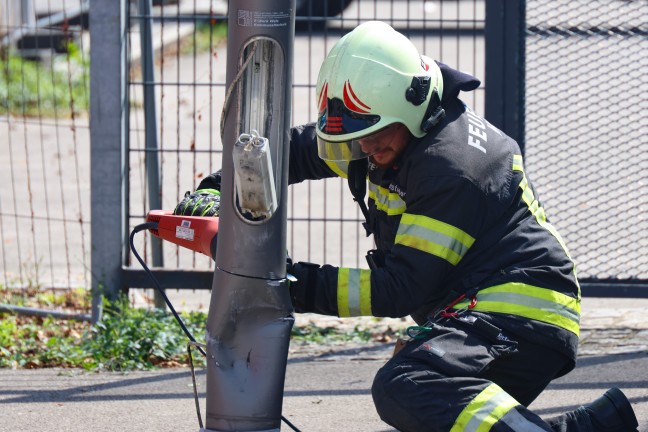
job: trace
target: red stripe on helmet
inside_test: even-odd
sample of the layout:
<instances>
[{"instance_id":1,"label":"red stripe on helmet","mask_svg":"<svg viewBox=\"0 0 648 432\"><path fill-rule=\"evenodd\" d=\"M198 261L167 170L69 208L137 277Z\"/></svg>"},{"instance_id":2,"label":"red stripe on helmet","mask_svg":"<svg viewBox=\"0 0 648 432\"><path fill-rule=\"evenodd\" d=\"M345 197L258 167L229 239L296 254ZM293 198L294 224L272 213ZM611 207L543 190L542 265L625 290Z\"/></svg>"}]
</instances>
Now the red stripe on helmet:
<instances>
[{"instance_id":1,"label":"red stripe on helmet","mask_svg":"<svg viewBox=\"0 0 648 432\"><path fill-rule=\"evenodd\" d=\"M371 108L359 100L355 94L352 89L349 81L348 80L344 83L343 92L343 97L344 103L347 107L353 111L361 113L368 113ZM356 104L358 104L367 109L361 108Z\"/></svg>"},{"instance_id":2,"label":"red stripe on helmet","mask_svg":"<svg viewBox=\"0 0 648 432\"><path fill-rule=\"evenodd\" d=\"M326 118L326 123L324 129L325 132L341 132L343 131L342 124L342 117L338 116L331 116Z\"/></svg>"},{"instance_id":3,"label":"red stripe on helmet","mask_svg":"<svg viewBox=\"0 0 648 432\"><path fill-rule=\"evenodd\" d=\"M328 82L325 82L320 92L320 94L318 104L318 112L320 113L324 111L326 107L327 99Z\"/></svg>"},{"instance_id":4,"label":"red stripe on helmet","mask_svg":"<svg viewBox=\"0 0 648 432\"><path fill-rule=\"evenodd\" d=\"M336 125L326 124L325 127L325 131L334 132L338 132L342 131L342 126L340 125Z\"/></svg>"}]
</instances>

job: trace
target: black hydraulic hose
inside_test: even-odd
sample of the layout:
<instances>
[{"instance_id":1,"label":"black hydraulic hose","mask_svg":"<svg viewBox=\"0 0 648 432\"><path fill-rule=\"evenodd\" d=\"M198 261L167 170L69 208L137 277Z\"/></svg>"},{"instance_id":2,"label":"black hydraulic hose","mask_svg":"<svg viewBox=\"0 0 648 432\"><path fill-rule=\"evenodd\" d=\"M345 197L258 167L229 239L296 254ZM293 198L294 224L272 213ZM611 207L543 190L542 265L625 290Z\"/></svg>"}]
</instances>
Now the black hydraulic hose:
<instances>
[{"instance_id":1,"label":"black hydraulic hose","mask_svg":"<svg viewBox=\"0 0 648 432\"><path fill-rule=\"evenodd\" d=\"M135 248L133 239L135 234L141 231L149 229L158 229L158 222L147 222L134 227L129 237L129 244L132 252L140 264L151 279L156 289L159 291L168 307L186 335L196 348L206 357L206 353L187 328L173 306L171 302L158 281L137 252ZM282 415L280 419L295 432L302 432ZM200 420L201 426L202 429L202 420Z\"/></svg>"},{"instance_id":2,"label":"black hydraulic hose","mask_svg":"<svg viewBox=\"0 0 648 432\"><path fill-rule=\"evenodd\" d=\"M142 266L145 271L149 276L154 284L155 288L159 291L173 315L185 334L191 341L195 343L198 350L206 357L206 352L199 345L191 333L187 328L181 318L176 311L168 297L153 274L137 252L135 248L133 239L135 234L141 231L149 229L158 229L158 222L146 222L135 227L130 234L129 241L131 250L136 258Z\"/></svg>"}]
</instances>

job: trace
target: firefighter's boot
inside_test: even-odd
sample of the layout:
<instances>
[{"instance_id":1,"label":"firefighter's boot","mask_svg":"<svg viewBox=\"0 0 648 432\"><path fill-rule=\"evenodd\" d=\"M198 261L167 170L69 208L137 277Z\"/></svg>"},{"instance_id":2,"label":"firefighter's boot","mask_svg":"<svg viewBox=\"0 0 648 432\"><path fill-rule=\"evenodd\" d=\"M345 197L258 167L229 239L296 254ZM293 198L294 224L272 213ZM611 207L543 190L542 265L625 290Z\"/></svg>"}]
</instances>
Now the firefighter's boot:
<instances>
[{"instance_id":1,"label":"firefighter's boot","mask_svg":"<svg viewBox=\"0 0 648 432\"><path fill-rule=\"evenodd\" d=\"M583 406L589 416L595 431L608 432L613 432L638 431L638 422L632 407L629 401L622 391L617 388L612 388L603 393L605 394L592 402Z\"/></svg>"}]
</instances>

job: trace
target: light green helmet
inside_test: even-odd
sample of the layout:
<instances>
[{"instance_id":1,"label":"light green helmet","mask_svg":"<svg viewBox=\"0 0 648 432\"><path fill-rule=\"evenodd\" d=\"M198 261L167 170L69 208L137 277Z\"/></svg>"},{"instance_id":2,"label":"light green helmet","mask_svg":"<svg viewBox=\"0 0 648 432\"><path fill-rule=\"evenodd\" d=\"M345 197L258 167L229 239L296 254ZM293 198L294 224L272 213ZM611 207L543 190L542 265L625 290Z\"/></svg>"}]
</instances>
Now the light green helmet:
<instances>
[{"instance_id":1,"label":"light green helmet","mask_svg":"<svg viewBox=\"0 0 648 432\"><path fill-rule=\"evenodd\" d=\"M340 39L331 50L320 69L316 90L318 106L317 134L319 155L322 159L336 161L360 159L369 155L363 153L357 140L372 134L394 123L403 123L415 138L424 136L438 120L442 112L440 105L443 89L443 80L437 64L429 58L421 55L411 41L388 25L377 20L362 24Z\"/></svg>"}]
</instances>

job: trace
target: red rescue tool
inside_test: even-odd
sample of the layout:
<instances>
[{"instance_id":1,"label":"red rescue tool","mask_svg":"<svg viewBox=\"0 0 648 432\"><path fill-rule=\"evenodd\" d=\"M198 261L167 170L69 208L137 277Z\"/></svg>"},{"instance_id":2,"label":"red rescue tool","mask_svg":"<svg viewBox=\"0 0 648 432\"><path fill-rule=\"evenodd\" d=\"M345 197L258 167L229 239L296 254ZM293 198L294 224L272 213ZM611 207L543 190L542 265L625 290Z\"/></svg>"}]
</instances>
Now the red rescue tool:
<instances>
[{"instance_id":1,"label":"red rescue tool","mask_svg":"<svg viewBox=\"0 0 648 432\"><path fill-rule=\"evenodd\" d=\"M172 211L166 210L153 210L148 213L146 221L158 223L157 229L149 229L150 234L178 245L189 249L193 251L202 253L214 259L216 250L216 244L219 222L219 217L208 217L186 216L174 215Z\"/></svg>"}]
</instances>

